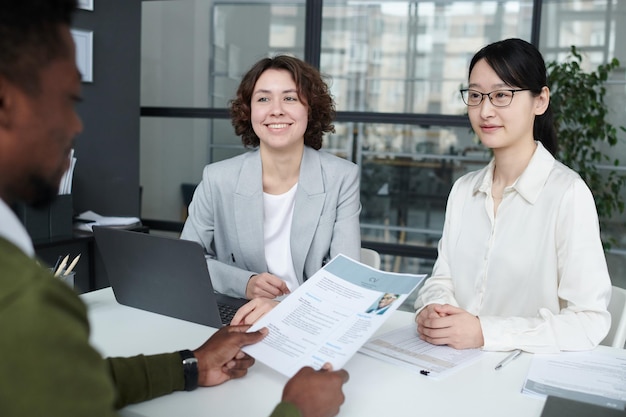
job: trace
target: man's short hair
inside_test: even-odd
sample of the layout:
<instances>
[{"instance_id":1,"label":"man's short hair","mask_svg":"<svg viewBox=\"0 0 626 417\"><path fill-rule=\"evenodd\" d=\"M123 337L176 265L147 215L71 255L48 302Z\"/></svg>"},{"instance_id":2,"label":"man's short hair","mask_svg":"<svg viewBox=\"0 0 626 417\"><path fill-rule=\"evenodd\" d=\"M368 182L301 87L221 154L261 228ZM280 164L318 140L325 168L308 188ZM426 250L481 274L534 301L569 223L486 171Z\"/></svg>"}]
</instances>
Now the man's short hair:
<instances>
[{"instance_id":1,"label":"man's short hair","mask_svg":"<svg viewBox=\"0 0 626 417\"><path fill-rule=\"evenodd\" d=\"M5 78L29 94L36 94L39 90L39 71L53 60L62 56L66 56L70 53L61 38L59 26L64 24L70 26L73 12L77 6L76 0L1 0L0 5L0 77Z\"/></svg>"}]
</instances>

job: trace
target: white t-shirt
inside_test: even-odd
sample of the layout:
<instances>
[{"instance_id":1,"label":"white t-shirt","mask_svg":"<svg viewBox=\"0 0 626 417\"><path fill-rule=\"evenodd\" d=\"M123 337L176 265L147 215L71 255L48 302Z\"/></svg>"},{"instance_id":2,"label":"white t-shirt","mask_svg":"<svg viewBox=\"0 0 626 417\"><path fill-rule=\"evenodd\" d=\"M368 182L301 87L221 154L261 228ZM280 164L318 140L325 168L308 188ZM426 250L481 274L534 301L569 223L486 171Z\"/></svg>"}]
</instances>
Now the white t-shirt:
<instances>
[{"instance_id":1,"label":"white t-shirt","mask_svg":"<svg viewBox=\"0 0 626 417\"><path fill-rule=\"evenodd\" d=\"M295 202L295 198L297 187L297 182L290 190L283 194L275 195L263 193L264 209L264 232L265 254L266 261L268 268L268 272L284 280L287 284L288 288L292 291L299 286L293 262L290 243L291 229Z\"/></svg>"}]
</instances>

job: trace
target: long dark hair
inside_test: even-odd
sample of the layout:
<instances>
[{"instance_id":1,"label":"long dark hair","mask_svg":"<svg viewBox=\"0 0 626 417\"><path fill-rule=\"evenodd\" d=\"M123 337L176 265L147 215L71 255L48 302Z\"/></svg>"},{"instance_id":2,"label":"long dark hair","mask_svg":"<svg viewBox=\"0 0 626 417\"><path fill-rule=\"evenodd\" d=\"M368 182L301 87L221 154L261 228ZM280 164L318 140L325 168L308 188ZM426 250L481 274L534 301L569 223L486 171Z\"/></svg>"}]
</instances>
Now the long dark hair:
<instances>
[{"instance_id":1,"label":"long dark hair","mask_svg":"<svg viewBox=\"0 0 626 417\"><path fill-rule=\"evenodd\" d=\"M512 38L492 43L484 47L474 55L470 64L468 76L477 62L484 59L487 63L505 83L513 87L527 89L535 96L539 95L543 87L548 85L546 68L544 60L540 52L531 44L521 39ZM550 104L542 115L537 115L534 122L533 133L535 139L541 141L544 146L552 155L556 155L558 147L556 130L554 124L552 108Z\"/></svg>"}]
</instances>

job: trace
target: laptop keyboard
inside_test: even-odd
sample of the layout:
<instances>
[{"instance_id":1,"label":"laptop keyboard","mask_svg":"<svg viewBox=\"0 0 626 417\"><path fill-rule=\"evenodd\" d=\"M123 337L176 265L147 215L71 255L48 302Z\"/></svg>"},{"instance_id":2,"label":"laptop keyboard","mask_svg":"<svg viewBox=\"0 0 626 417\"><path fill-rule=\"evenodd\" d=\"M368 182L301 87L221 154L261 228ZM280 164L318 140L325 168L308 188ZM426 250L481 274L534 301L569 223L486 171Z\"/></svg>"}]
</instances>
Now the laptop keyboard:
<instances>
[{"instance_id":1,"label":"laptop keyboard","mask_svg":"<svg viewBox=\"0 0 626 417\"><path fill-rule=\"evenodd\" d=\"M237 307L230 305L218 303L218 307L222 323L226 325L230 324L231 321L238 309Z\"/></svg>"}]
</instances>

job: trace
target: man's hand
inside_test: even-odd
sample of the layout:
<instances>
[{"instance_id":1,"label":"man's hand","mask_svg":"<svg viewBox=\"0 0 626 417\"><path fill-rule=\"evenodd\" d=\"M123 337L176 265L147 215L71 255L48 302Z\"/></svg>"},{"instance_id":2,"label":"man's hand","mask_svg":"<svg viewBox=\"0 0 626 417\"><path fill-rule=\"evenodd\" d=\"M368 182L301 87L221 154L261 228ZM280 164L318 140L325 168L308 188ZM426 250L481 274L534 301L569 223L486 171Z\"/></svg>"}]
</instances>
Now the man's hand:
<instances>
[{"instance_id":1,"label":"man's hand","mask_svg":"<svg viewBox=\"0 0 626 417\"><path fill-rule=\"evenodd\" d=\"M438 304L431 304L424 308L416 317L417 329L420 338L430 343L437 345L447 345L456 349L478 348L484 346L484 340L479 318L460 308L447 304L442 305Z\"/></svg>"},{"instance_id":2,"label":"man's hand","mask_svg":"<svg viewBox=\"0 0 626 417\"><path fill-rule=\"evenodd\" d=\"M239 308L231 321L230 325L236 326L237 325L252 325L259 319L274 308L279 302L265 298L255 298Z\"/></svg>"},{"instance_id":3,"label":"man's hand","mask_svg":"<svg viewBox=\"0 0 626 417\"><path fill-rule=\"evenodd\" d=\"M248 281L245 294L246 298L251 300L259 297L272 299L290 293L289 289L284 281L278 277L266 272L261 274L253 275Z\"/></svg>"},{"instance_id":4,"label":"man's hand","mask_svg":"<svg viewBox=\"0 0 626 417\"><path fill-rule=\"evenodd\" d=\"M244 376L247 372L248 368L254 364L254 359L241 351L241 347L259 342L266 336L268 332L265 328L256 332L246 333L250 326L228 326L222 328L215 333L201 346L193 352L198 361L198 369L199 371L198 382L200 386L211 386L218 385L230 379Z\"/></svg>"},{"instance_id":5,"label":"man's hand","mask_svg":"<svg viewBox=\"0 0 626 417\"><path fill-rule=\"evenodd\" d=\"M300 411L303 417L329 417L336 416L339 412L339 408L345 399L342 389L343 384L347 382L349 378L348 373L344 370L332 371L332 367L327 363L321 371L315 371L310 367L302 367L294 377L289 380L284 388L283 393L282 401L294 404Z\"/></svg>"}]
</instances>

